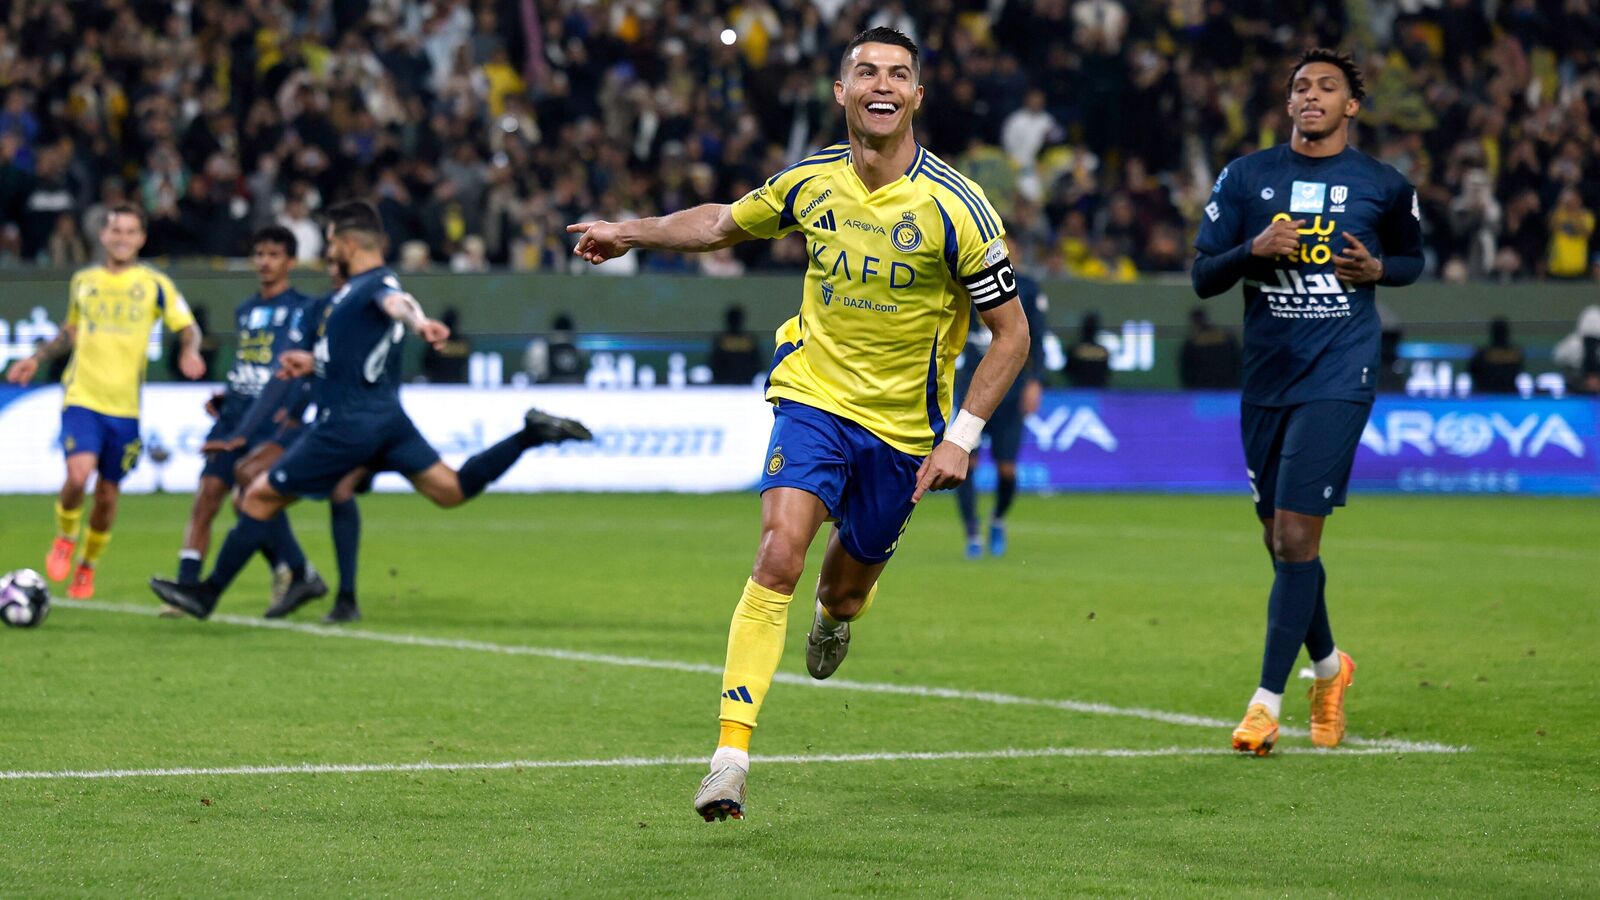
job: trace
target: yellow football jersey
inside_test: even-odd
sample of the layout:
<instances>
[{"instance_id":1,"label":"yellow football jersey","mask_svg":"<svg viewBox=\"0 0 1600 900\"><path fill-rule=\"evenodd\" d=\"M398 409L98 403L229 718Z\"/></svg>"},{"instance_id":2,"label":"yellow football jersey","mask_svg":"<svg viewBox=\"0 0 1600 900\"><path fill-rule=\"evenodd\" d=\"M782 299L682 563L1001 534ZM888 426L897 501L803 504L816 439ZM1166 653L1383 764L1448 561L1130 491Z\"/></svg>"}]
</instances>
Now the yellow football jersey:
<instances>
[{"instance_id":1,"label":"yellow football jersey","mask_svg":"<svg viewBox=\"0 0 1600 900\"><path fill-rule=\"evenodd\" d=\"M63 380L66 406L80 406L112 417L138 417L141 389L145 376L151 333L158 319L174 333L195 323L190 307L169 277L147 265L137 263L115 274L98 265L79 270L70 281L66 325L76 328L75 347Z\"/></svg>"},{"instance_id":2,"label":"yellow football jersey","mask_svg":"<svg viewBox=\"0 0 1600 900\"><path fill-rule=\"evenodd\" d=\"M733 204L732 217L740 227L756 237L773 238L802 231L810 256L799 314L779 328L767 399L791 399L856 421L900 451L926 456L950 418L955 361L964 345L972 301L983 310L1005 299L990 269L1006 258L1003 225L980 188L920 147L913 163L897 181L869 193L851 164L849 144L840 142L794 164Z\"/></svg>"}]
</instances>

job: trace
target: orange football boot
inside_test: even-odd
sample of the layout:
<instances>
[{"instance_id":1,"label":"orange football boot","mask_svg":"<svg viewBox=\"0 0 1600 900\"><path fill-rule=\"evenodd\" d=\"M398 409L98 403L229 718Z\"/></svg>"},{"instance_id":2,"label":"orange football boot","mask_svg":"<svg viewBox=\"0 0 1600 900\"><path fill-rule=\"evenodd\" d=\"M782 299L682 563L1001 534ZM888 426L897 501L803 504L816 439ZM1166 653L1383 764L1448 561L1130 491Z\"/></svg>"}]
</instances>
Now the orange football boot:
<instances>
[{"instance_id":1,"label":"orange football boot","mask_svg":"<svg viewBox=\"0 0 1600 900\"><path fill-rule=\"evenodd\" d=\"M46 575L50 581L57 582L67 579L71 571L73 558L76 546L76 539L57 535L47 555L46 566Z\"/></svg>"},{"instance_id":2,"label":"orange football boot","mask_svg":"<svg viewBox=\"0 0 1600 900\"><path fill-rule=\"evenodd\" d=\"M67 590L67 596L72 599L79 600L87 600L92 598L94 594L94 566L80 562L73 577L72 581Z\"/></svg>"},{"instance_id":3,"label":"orange football boot","mask_svg":"<svg viewBox=\"0 0 1600 900\"><path fill-rule=\"evenodd\" d=\"M1263 757L1269 755L1277 739L1279 730L1278 723L1266 705L1257 703L1249 707L1240 725L1232 733L1232 748L1237 751L1251 753Z\"/></svg>"},{"instance_id":4,"label":"orange football boot","mask_svg":"<svg viewBox=\"0 0 1600 900\"><path fill-rule=\"evenodd\" d=\"M1309 693L1311 703L1310 716L1310 731L1313 744L1318 747L1331 749L1338 746L1345 734L1346 720L1344 701L1346 690L1353 682L1353 676L1356 666L1351 657L1342 651L1338 651L1340 667L1338 674L1326 679L1315 679Z\"/></svg>"}]
</instances>

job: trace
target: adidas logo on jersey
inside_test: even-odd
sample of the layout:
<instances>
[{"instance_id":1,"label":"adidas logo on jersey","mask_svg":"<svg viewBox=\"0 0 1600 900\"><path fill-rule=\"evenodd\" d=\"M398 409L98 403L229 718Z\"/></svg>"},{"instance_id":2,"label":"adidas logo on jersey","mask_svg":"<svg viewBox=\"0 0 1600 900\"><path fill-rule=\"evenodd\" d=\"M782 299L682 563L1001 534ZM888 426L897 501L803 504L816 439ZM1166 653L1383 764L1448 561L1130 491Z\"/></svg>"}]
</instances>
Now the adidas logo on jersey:
<instances>
[{"instance_id":1,"label":"adidas logo on jersey","mask_svg":"<svg viewBox=\"0 0 1600 900\"><path fill-rule=\"evenodd\" d=\"M812 227L820 230L835 231L837 230L833 211L830 209L812 223Z\"/></svg>"},{"instance_id":2,"label":"adidas logo on jersey","mask_svg":"<svg viewBox=\"0 0 1600 900\"><path fill-rule=\"evenodd\" d=\"M735 701L753 704L753 700L745 685L725 691L720 695L724 698Z\"/></svg>"}]
</instances>

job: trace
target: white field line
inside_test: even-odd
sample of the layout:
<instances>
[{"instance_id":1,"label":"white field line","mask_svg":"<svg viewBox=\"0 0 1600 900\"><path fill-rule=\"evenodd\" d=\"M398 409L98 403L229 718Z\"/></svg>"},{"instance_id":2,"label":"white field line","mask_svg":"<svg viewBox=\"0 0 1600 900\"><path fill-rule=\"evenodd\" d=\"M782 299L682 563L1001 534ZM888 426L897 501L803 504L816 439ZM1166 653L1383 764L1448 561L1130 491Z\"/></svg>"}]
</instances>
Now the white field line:
<instances>
[{"instance_id":1,"label":"white field line","mask_svg":"<svg viewBox=\"0 0 1600 900\"><path fill-rule=\"evenodd\" d=\"M629 757L607 759L523 760L480 762L424 762L389 764L319 764L83 770L23 771L0 771L0 781L21 780L73 780L270 775L343 774L609 768L638 768L707 765L705 756ZM1058 758L1130 759L1240 755L1226 748L1195 748L1173 747L1152 749L1048 747L1033 749L1011 748L982 751L889 752L838 754L753 756L751 762L763 765L783 764L794 765L917 761L921 762ZM1359 748L1351 749L1295 751L1321 757L1390 755L1400 752L1392 749ZM1434 753L1451 751L1423 750L1410 752Z\"/></svg>"},{"instance_id":2,"label":"white field line","mask_svg":"<svg viewBox=\"0 0 1600 900\"><path fill-rule=\"evenodd\" d=\"M215 613L208 621L249 628L288 631L312 636L519 656L528 656L594 664L673 671L720 676L723 668L715 665L530 646L375 631ZM1218 729L1233 728L1233 721L1138 707L1124 707L1089 701L1039 698L993 692L843 679L816 680L795 674L778 672L775 682L819 689L840 690L1055 709L1086 714L1133 718L1170 724ZM1387 738L1363 738L1348 734L1344 742L1354 746L1401 752L1453 753L1470 752L1470 747ZM59 608L152 616L159 614L159 606L69 600L55 605ZM1305 729L1281 727L1281 734L1304 737L1310 733Z\"/></svg>"}]
</instances>

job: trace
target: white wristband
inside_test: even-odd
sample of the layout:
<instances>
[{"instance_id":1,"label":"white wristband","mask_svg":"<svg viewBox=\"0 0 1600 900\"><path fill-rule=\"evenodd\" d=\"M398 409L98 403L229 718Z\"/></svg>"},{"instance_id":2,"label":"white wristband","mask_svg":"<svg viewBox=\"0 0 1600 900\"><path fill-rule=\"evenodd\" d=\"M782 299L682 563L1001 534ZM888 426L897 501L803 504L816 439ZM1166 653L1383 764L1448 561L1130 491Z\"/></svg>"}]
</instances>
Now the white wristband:
<instances>
[{"instance_id":1,"label":"white wristband","mask_svg":"<svg viewBox=\"0 0 1600 900\"><path fill-rule=\"evenodd\" d=\"M980 444L982 431L987 421L962 408L945 433L944 440L961 447L970 453Z\"/></svg>"}]
</instances>

